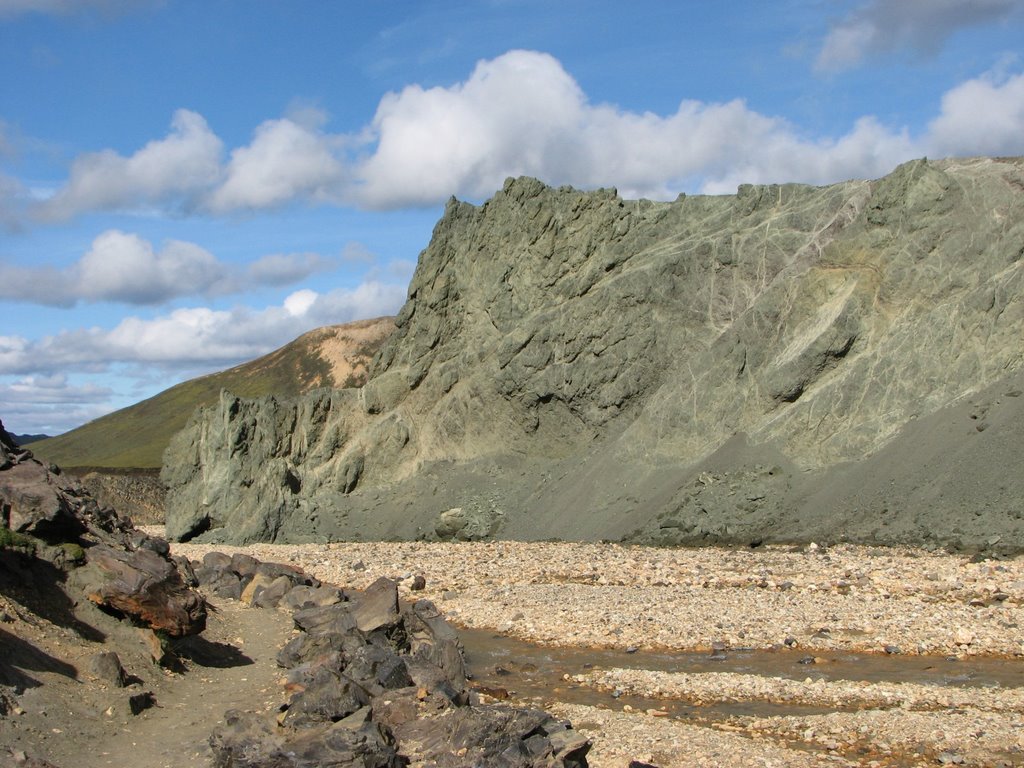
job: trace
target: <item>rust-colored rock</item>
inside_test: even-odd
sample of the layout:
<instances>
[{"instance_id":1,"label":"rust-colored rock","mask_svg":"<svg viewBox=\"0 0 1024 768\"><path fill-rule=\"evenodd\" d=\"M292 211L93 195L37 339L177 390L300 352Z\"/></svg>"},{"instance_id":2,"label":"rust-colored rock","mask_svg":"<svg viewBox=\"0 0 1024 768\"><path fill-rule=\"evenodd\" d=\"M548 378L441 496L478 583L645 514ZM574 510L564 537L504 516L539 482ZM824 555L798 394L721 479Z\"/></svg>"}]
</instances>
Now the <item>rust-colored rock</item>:
<instances>
[{"instance_id":1,"label":"rust-colored rock","mask_svg":"<svg viewBox=\"0 0 1024 768\"><path fill-rule=\"evenodd\" d=\"M135 618L156 631L162 631L173 637L197 634L206 627L206 601L196 592L187 588L173 562L149 549L139 549L133 552L119 551L104 545L96 545L87 551L88 565L79 572L86 595L91 601Z\"/></svg>"}]
</instances>

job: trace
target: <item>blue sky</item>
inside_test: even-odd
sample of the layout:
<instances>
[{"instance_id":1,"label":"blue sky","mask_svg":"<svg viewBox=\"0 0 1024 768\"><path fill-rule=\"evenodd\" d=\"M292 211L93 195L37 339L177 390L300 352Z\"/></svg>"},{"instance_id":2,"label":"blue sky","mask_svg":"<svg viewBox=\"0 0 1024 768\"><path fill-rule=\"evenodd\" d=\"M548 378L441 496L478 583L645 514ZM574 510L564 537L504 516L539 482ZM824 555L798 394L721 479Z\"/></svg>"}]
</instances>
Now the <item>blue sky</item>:
<instances>
[{"instance_id":1,"label":"blue sky","mask_svg":"<svg viewBox=\"0 0 1024 768\"><path fill-rule=\"evenodd\" d=\"M448 197L486 200L509 175L530 174L555 185L615 186L623 196L672 199L679 193L729 194L741 182L828 182L880 176L914 156L1024 155L1024 0L737 0L733 2L531 0L351 3L299 0L0 0L0 418L10 431L57 433L156 393L178 381L256 357L317 326L397 312L416 262Z\"/></svg>"}]
</instances>

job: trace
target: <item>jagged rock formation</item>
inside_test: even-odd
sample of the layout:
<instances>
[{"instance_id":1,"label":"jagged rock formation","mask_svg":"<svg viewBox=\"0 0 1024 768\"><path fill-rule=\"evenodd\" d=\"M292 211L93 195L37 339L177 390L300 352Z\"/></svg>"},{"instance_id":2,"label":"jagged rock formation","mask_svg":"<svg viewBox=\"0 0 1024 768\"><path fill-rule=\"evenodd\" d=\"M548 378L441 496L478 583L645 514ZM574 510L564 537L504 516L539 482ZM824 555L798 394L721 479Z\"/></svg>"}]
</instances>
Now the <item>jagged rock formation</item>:
<instances>
[{"instance_id":1,"label":"jagged rock formation","mask_svg":"<svg viewBox=\"0 0 1024 768\"><path fill-rule=\"evenodd\" d=\"M482 207L451 200L420 260L395 332L379 354L363 388L315 392L294 401L243 400L226 393L173 440L165 458L169 535L235 540L434 535L439 515L457 506L495 536L632 539L674 542L822 537L977 545L997 536L1004 547L1024 545L1023 484L1008 467L1020 445L1024 412L1015 396L1024 359L1024 162L1019 158L907 163L879 181L853 181L821 188L800 185L742 186L736 196L684 197L670 203L621 200L613 190L552 189L532 179L514 179ZM963 409L1001 414L981 432Z\"/></svg>"}]
</instances>

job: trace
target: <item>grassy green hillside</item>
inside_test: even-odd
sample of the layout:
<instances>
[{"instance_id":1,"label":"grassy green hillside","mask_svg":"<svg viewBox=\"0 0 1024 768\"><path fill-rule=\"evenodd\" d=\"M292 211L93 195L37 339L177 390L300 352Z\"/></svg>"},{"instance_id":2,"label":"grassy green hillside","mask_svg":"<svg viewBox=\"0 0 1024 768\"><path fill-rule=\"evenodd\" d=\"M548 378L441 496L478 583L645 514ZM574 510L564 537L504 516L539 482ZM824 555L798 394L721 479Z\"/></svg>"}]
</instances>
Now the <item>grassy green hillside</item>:
<instances>
[{"instance_id":1,"label":"grassy green hillside","mask_svg":"<svg viewBox=\"0 0 1024 768\"><path fill-rule=\"evenodd\" d=\"M266 395L293 396L317 387L355 386L362 383L370 360L393 328L392 320L384 318L321 328L306 334L280 349L254 361L217 373L190 380L172 387L149 399L107 415L62 435L33 443L31 449L36 456L69 469L96 468L156 468L160 466L163 452L174 433L181 429L196 408L214 402L223 388L246 398Z\"/></svg>"}]
</instances>

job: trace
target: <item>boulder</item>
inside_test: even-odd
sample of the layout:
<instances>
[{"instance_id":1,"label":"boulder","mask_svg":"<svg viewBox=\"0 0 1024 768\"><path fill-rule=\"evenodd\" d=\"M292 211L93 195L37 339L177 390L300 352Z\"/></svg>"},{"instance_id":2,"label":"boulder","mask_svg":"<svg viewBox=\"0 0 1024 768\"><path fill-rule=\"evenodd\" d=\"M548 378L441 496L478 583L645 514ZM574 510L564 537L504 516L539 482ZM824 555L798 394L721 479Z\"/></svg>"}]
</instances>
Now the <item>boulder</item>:
<instances>
[{"instance_id":1,"label":"boulder","mask_svg":"<svg viewBox=\"0 0 1024 768\"><path fill-rule=\"evenodd\" d=\"M472 541L488 538L496 534L500 527L502 515L499 511L492 509L473 509L461 507L456 507L440 513L434 527L437 537L443 540L453 540Z\"/></svg>"},{"instance_id":2,"label":"boulder","mask_svg":"<svg viewBox=\"0 0 1024 768\"><path fill-rule=\"evenodd\" d=\"M284 724L295 727L305 726L314 723L328 723L335 722L355 712L370 703L371 695L367 690L354 680L324 665L320 665L304 683L303 688L291 698L284 719Z\"/></svg>"},{"instance_id":3,"label":"boulder","mask_svg":"<svg viewBox=\"0 0 1024 768\"><path fill-rule=\"evenodd\" d=\"M380 696L386 691L411 686L413 682L403 657L390 647L383 647L376 645L365 645L348 656L348 663L343 674L350 679L357 682L374 696Z\"/></svg>"},{"instance_id":4,"label":"boulder","mask_svg":"<svg viewBox=\"0 0 1024 768\"><path fill-rule=\"evenodd\" d=\"M128 677L117 654L111 650L95 653L89 660L89 671L92 676L103 682L116 687L125 687Z\"/></svg>"},{"instance_id":5,"label":"boulder","mask_svg":"<svg viewBox=\"0 0 1024 768\"><path fill-rule=\"evenodd\" d=\"M241 593L238 599L244 604L252 606L257 595L268 587L273 581L272 577L256 573L251 579Z\"/></svg>"},{"instance_id":6,"label":"boulder","mask_svg":"<svg viewBox=\"0 0 1024 768\"><path fill-rule=\"evenodd\" d=\"M399 615L399 609L397 584L389 579L381 577L370 585L357 600L353 609L352 614L360 631L367 633L394 624Z\"/></svg>"},{"instance_id":7,"label":"boulder","mask_svg":"<svg viewBox=\"0 0 1024 768\"><path fill-rule=\"evenodd\" d=\"M75 571L76 580L89 600L101 606L130 616L156 631L162 631L173 637L197 634L206 627L206 604L201 596L185 586L173 562L148 549L125 552L101 544L91 547L87 552L87 565Z\"/></svg>"},{"instance_id":8,"label":"boulder","mask_svg":"<svg viewBox=\"0 0 1024 768\"><path fill-rule=\"evenodd\" d=\"M76 538L85 528L75 516L76 505L69 489L73 484L69 481L61 481L40 463L33 461L19 461L0 472L0 502L7 527L15 531L53 540Z\"/></svg>"},{"instance_id":9,"label":"boulder","mask_svg":"<svg viewBox=\"0 0 1024 768\"><path fill-rule=\"evenodd\" d=\"M253 606L259 608L276 608L281 601L290 590L293 589L293 582L288 576L282 575L274 579L262 589L255 594L252 601Z\"/></svg>"},{"instance_id":10,"label":"boulder","mask_svg":"<svg viewBox=\"0 0 1024 768\"><path fill-rule=\"evenodd\" d=\"M505 768L585 768L588 764L586 757L592 744L564 723L539 710L519 709L502 705L451 707L433 715L397 720L386 706L381 716L389 725L400 747L400 753L423 765L480 766L501 766Z\"/></svg>"},{"instance_id":11,"label":"boulder","mask_svg":"<svg viewBox=\"0 0 1024 768\"><path fill-rule=\"evenodd\" d=\"M396 583L381 577L350 602L302 608L292 615L299 632L278 654L278 663L288 669L285 688L293 695L280 718L281 729L270 728L263 719L232 714L211 740L219 765L279 766L301 754L324 758L322 740L336 738L336 730L324 731L327 723L343 724L361 734L378 734L399 763L458 767L482 765L512 768L585 768L589 741L562 722L539 710L480 706L468 691L465 662L456 630L429 600L399 606ZM263 593L255 590L254 605ZM375 747L372 759L382 759Z\"/></svg>"},{"instance_id":12,"label":"boulder","mask_svg":"<svg viewBox=\"0 0 1024 768\"><path fill-rule=\"evenodd\" d=\"M270 725L264 718L237 711L227 712L225 725L218 728L210 738L213 768L352 768L400 768L408 764L396 755L390 739L377 724L367 719L367 713L360 709L351 716L332 724L296 731L289 729L280 730Z\"/></svg>"},{"instance_id":13,"label":"boulder","mask_svg":"<svg viewBox=\"0 0 1024 768\"><path fill-rule=\"evenodd\" d=\"M129 519L121 517L115 510L100 505L76 479L65 475L53 464L45 465L34 458L31 452L16 446L0 424L0 524L12 530L39 538L51 544L75 543L81 546L98 542L119 548L133 549L147 537L134 530Z\"/></svg>"}]
</instances>

